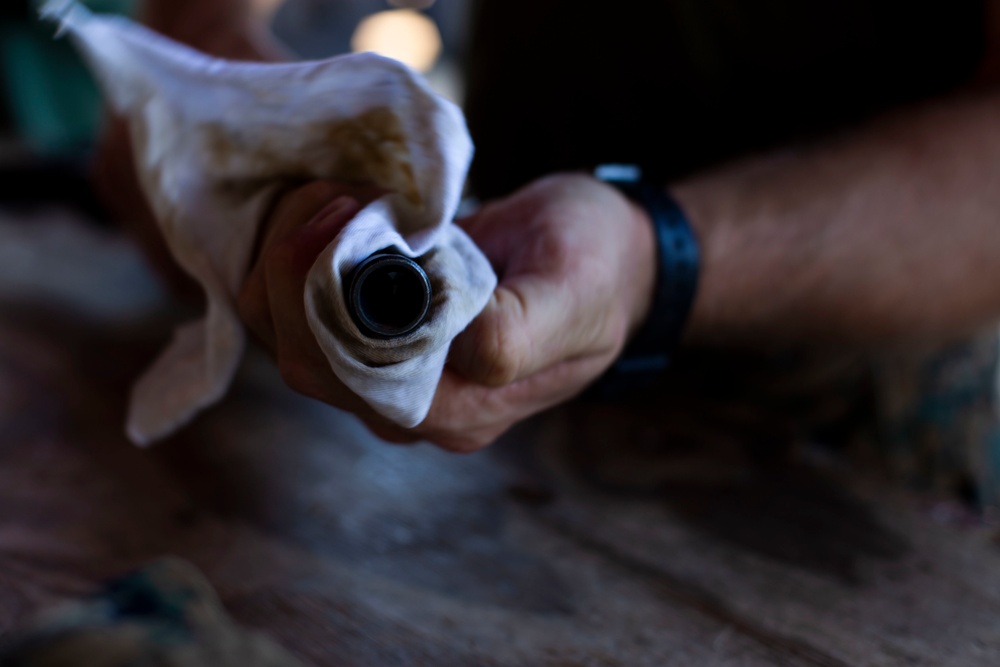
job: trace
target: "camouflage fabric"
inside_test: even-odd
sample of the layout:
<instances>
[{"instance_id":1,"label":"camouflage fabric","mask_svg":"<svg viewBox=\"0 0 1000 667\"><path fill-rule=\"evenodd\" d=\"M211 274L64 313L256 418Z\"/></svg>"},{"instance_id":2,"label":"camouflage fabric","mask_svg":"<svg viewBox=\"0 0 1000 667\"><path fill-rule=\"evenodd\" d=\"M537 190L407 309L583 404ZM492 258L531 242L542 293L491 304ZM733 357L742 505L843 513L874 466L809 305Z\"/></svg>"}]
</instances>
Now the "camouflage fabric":
<instances>
[{"instance_id":1,"label":"camouflage fabric","mask_svg":"<svg viewBox=\"0 0 1000 667\"><path fill-rule=\"evenodd\" d=\"M164 559L108 585L100 595L90 600L55 610L38 619L33 626L0 647L0 663L6 667L228 667L306 667L272 641L242 629L228 617L211 586L193 566L176 559Z\"/></svg>"},{"instance_id":2,"label":"camouflage fabric","mask_svg":"<svg viewBox=\"0 0 1000 667\"><path fill-rule=\"evenodd\" d=\"M959 495L979 508L1000 507L1000 420L998 416L997 376L998 368L998 334L991 330L943 349L901 354L882 360L876 373L879 422L879 444L893 473L915 487Z\"/></svg>"}]
</instances>

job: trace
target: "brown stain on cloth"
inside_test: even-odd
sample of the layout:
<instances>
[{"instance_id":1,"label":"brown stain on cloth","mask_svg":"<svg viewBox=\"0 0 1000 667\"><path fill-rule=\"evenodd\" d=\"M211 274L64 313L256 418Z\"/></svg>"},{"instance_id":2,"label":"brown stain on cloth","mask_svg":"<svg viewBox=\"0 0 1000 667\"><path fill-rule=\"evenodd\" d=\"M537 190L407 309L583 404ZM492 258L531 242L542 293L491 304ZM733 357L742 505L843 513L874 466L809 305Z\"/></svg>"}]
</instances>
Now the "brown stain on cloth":
<instances>
[{"instance_id":1,"label":"brown stain on cloth","mask_svg":"<svg viewBox=\"0 0 1000 667\"><path fill-rule=\"evenodd\" d=\"M289 150L286 127L270 132L265 128L258 128L253 136L218 122L204 126L206 163L221 174L233 171L237 160L246 164L238 170L247 174L223 179L221 187L236 197L244 197L274 182L292 182L326 178L349 183L378 185L400 194L413 206L420 206L422 199L412 163L405 129L398 115L389 107L376 107L351 118L303 124L295 128L295 133L306 140L298 150ZM405 234L416 230L400 229Z\"/></svg>"}]
</instances>

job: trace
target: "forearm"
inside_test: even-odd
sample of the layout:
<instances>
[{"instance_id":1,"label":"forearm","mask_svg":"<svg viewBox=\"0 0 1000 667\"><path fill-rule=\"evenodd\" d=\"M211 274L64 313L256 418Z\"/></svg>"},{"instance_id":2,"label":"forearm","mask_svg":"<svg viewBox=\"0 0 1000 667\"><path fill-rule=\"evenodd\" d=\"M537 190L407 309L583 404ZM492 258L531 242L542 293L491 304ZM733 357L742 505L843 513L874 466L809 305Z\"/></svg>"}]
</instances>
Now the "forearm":
<instances>
[{"instance_id":1,"label":"forearm","mask_svg":"<svg viewBox=\"0 0 1000 667\"><path fill-rule=\"evenodd\" d=\"M677 184L672 188L699 234L703 248L703 273L687 334L689 343L783 346L824 342L874 344L913 339L935 341L956 337L1000 317L1000 94L992 93L929 105L880 120L858 131L818 145L751 160Z\"/></svg>"}]
</instances>

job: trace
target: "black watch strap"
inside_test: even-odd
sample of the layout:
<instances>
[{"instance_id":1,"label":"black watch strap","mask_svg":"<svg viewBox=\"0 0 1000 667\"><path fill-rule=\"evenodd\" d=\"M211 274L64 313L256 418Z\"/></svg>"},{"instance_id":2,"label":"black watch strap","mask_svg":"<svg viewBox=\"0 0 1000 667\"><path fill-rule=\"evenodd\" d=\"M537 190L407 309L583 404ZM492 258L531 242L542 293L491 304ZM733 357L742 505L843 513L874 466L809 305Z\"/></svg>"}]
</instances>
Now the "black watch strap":
<instances>
[{"instance_id":1,"label":"black watch strap","mask_svg":"<svg viewBox=\"0 0 1000 667\"><path fill-rule=\"evenodd\" d=\"M594 170L595 177L616 187L648 213L654 227L658 262L653 300L648 318L626 347L623 353L594 387L592 393L601 398L610 398L649 388L657 383L669 365L680 340L696 294L699 270L699 247L697 239L684 213L662 184L644 181L640 168L630 165L601 165Z\"/></svg>"}]
</instances>

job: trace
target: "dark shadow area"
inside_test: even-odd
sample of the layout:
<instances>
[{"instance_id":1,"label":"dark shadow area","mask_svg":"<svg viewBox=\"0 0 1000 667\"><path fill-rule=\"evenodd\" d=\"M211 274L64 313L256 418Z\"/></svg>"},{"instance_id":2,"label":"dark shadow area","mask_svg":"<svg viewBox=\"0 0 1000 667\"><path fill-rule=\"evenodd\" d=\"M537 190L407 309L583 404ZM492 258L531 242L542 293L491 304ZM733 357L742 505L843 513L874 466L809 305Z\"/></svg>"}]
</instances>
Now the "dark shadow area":
<instances>
[{"instance_id":1,"label":"dark shadow area","mask_svg":"<svg viewBox=\"0 0 1000 667\"><path fill-rule=\"evenodd\" d=\"M833 481L810 469L800 466L782 471L760 471L750 474L745 481L716 485L673 483L661 491L663 500L679 518L698 530L737 547L788 565L835 577L848 584L861 584L857 568L859 561L871 558L897 560L909 552L907 543L877 519L872 510Z\"/></svg>"},{"instance_id":2,"label":"dark shadow area","mask_svg":"<svg viewBox=\"0 0 1000 667\"><path fill-rule=\"evenodd\" d=\"M677 518L703 534L759 556L852 584L860 584L857 565L867 558L896 560L908 553L908 543L878 519L874 510L847 489L841 477L852 464L844 449L849 438L870 425L868 385L861 365L855 360L830 358L819 361L802 360L798 366L781 359L768 370L765 361L743 361L742 373L721 371L725 363L717 362L699 374L696 366L688 365L674 384L659 395L635 400L632 405L581 404L575 408L572 444L566 455L574 473L590 487L612 496L665 504ZM797 460L803 444L821 450L835 465L820 469Z\"/></svg>"}]
</instances>

